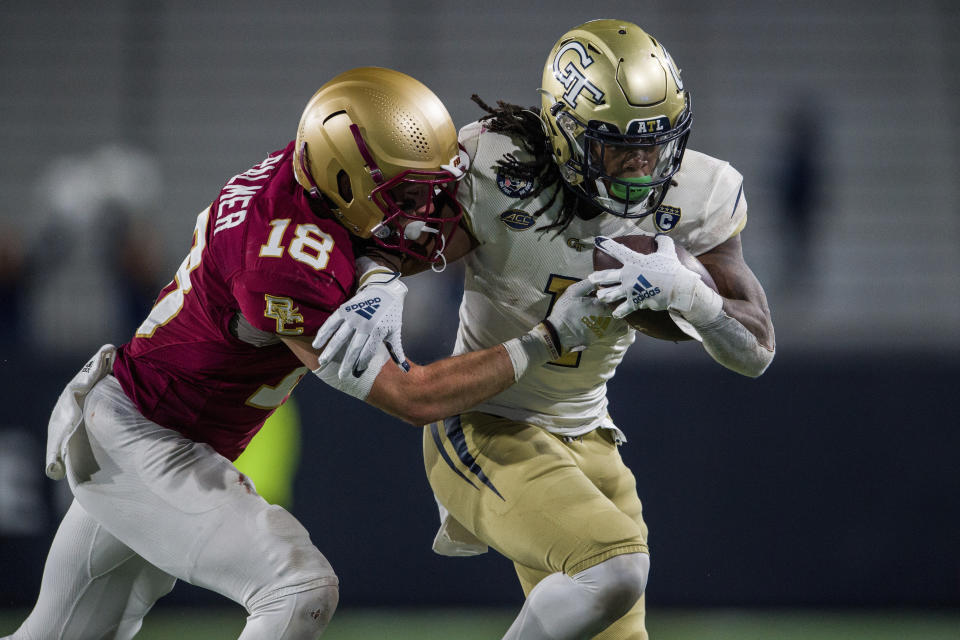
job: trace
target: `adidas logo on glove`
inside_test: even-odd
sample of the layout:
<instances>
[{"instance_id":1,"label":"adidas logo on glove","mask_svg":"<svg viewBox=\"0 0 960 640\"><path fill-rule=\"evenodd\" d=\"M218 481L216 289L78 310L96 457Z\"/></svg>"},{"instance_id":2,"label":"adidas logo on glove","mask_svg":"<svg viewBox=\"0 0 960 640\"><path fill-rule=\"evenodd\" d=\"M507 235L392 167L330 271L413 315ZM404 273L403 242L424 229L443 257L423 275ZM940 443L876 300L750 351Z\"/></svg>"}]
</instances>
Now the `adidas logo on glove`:
<instances>
[{"instance_id":1,"label":"adidas logo on glove","mask_svg":"<svg viewBox=\"0 0 960 640\"><path fill-rule=\"evenodd\" d=\"M637 277L637 282L633 285L633 289L636 293L633 298L634 304L639 304L641 301L661 293L661 289L658 287L654 287L641 273Z\"/></svg>"},{"instance_id":2,"label":"adidas logo on glove","mask_svg":"<svg viewBox=\"0 0 960 640\"><path fill-rule=\"evenodd\" d=\"M344 311L349 312L353 311L366 319L372 318L380 306L381 301L381 297L375 297L355 304L347 305L344 309Z\"/></svg>"}]
</instances>

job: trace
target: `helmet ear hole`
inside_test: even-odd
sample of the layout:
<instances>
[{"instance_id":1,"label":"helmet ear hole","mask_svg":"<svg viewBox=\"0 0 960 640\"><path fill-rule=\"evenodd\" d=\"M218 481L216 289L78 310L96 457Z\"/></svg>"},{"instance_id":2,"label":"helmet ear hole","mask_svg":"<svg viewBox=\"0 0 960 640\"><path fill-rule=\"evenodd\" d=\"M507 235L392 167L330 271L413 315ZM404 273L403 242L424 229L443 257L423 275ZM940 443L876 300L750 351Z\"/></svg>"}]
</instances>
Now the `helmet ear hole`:
<instances>
[{"instance_id":1,"label":"helmet ear hole","mask_svg":"<svg viewBox=\"0 0 960 640\"><path fill-rule=\"evenodd\" d=\"M350 203L353 199L353 193L349 175L342 168L336 176L338 192L342 200L346 203Z\"/></svg>"}]
</instances>

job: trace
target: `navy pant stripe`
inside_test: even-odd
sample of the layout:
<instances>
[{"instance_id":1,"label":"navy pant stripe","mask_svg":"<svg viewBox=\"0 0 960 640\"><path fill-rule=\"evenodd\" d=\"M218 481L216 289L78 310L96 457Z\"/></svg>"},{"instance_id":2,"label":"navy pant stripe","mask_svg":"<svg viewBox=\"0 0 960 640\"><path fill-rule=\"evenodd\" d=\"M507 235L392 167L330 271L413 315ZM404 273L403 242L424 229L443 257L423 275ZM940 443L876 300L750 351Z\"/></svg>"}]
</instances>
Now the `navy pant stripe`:
<instances>
[{"instance_id":1,"label":"navy pant stripe","mask_svg":"<svg viewBox=\"0 0 960 640\"><path fill-rule=\"evenodd\" d=\"M437 448L442 458L453 471L466 482L476 489L477 489L476 485L472 482L459 470L456 467L444 448L441 440L438 428L438 422L429 424L432 437Z\"/></svg>"},{"instance_id":2,"label":"navy pant stripe","mask_svg":"<svg viewBox=\"0 0 960 640\"><path fill-rule=\"evenodd\" d=\"M461 462L486 486L494 492L501 500L505 500L483 471L480 466L469 452L462 429L459 416L454 416L444 420L445 431L448 438L453 445Z\"/></svg>"}]
</instances>

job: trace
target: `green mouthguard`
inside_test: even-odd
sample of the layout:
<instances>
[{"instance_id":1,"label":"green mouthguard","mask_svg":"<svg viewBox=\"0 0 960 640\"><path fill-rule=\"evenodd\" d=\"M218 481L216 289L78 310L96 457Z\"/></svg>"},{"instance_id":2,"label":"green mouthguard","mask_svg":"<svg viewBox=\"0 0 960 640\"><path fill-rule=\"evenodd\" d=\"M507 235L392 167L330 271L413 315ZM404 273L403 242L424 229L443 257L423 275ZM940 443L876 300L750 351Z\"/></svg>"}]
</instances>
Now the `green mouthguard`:
<instances>
[{"instance_id":1,"label":"green mouthguard","mask_svg":"<svg viewBox=\"0 0 960 640\"><path fill-rule=\"evenodd\" d=\"M610 185L609 192L617 198L630 202L640 201L647 196L650 190L650 187L631 186L627 186L619 182L615 182ZM652 181L651 176L642 176L631 178L622 178L619 179L632 185L647 184Z\"/></svg>"}]
</instances>

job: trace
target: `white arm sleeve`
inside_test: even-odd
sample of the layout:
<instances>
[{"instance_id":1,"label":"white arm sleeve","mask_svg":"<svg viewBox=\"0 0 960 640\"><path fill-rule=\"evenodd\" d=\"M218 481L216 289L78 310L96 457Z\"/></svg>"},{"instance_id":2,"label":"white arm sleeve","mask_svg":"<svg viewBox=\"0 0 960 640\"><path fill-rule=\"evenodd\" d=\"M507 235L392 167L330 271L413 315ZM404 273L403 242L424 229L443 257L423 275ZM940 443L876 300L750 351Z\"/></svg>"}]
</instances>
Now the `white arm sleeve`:
<instances>
[{"instance_id":1,"label":"white arm sleeve","mask_svg":"<svg viewBox=\"0 0 960 640\"><path fill-rule=\"evenodd\" d=\"M751 333L739 321L722 312L712 320L696 328L701 337L704 348L713 359L721 365L745 376L758 377L766 370L774 356L775 352L762 346L755 336Z\"/></svg>"}]
</instances>

